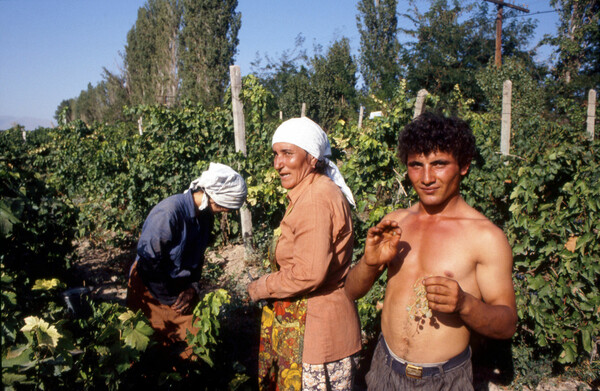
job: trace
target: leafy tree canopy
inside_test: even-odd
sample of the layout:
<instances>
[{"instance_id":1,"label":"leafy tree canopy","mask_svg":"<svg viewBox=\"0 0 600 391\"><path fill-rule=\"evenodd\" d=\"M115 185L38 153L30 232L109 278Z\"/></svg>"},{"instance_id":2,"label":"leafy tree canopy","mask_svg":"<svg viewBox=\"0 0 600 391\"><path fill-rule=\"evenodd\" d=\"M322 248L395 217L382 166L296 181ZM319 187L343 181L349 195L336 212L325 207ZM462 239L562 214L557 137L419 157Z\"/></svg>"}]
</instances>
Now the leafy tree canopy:
<instances>
[{"instance_id":1,"label":"leafy tree canopy","mask_svg":"<svg viewBox=\"0 0 600 391\"><path fill-rule=\"evenodd\" d=\"M397 35L398 29L398 22L396 14L397 0L361 0L358 4L357 24L360 35L360 69L367 90L381 99L389 100L397 87L400 77L400 71L398 57L400 48Z\"/></svg>"},{"instance_id":2,"label":"leafy tree canopy","mask_svg":"<svg viewBox=\"0 0 600 391\"><path fill-rule=\"evenodd\" d=\"M413 92L424 88L444 99L451 95L456 84L460 85L465 94L473 98L478 105L484 104L486 98L475 81L475 76L478 69L485 68L495 52L495 12L491 12L486 2L467 3L456 0L435 0L424 14L418 8L415 0L411 0L408 13L402 15L413 24L413 28L400 30L413 39L402 45L401 54L403 67L409 88ZM526 61L530 70L535 70L532 55L524 49L533 35L535 24L532 20L518 18L503 25L502 44L503 57L518 57ZM504 14L507 19L514 15L514 11L509 11Z\"/></svg>"},{"instance_id":3,"label":"leafy tree canopy","mask_svg":"<svg viewBox=\"0 0 600 391\"><path fill-rule=\"evenodd\" d=\"M273 96L274 100L271 105L271 113L276 114L280 111L283 118L297 117L301 115L302 103L306 104L306 115L327 129L340 119L347 119L355 116L358 103L358 96L356 87L357 79L357 67L347 38L342 38L332 43L325 54L321 54L323 47L315 46L313 57L309 57L303 47L304 39L303 35L298 35L296 41L294 50L284 52L277 61L265 56L266 64L262 65L263 59L257 58L253 63L253 69L260 77L261 82Z\"/></svg>"},{"instance_id":4,"label":"leafy tree canopy","mask_svg":"<svg viewBox=\"0 0 600 391\"><path fill-rule=\"evenodd\" d=\"M555 46L556 65L552 73L555 79L562 83L567 92L576 91L582 93L588 89L600 87L600 0L552 0L551 4L555 7L560 17L560 22L556 35L546 35L541 43Z\"/></svg>"}]
</instances>

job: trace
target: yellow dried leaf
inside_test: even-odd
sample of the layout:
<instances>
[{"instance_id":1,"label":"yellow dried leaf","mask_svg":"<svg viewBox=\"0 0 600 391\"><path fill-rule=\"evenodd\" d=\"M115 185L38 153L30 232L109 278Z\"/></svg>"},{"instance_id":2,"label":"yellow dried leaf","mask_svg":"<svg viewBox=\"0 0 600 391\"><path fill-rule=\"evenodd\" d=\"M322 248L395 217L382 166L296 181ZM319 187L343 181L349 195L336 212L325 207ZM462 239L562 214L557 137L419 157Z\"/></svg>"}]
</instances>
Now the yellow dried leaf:
<instances>
[{"instance_id":1,"label":"yellow dried leaf","mask_svg":"<svg viewBox=\"0 0 600 391\"><path fill-rule=\"evenodd\" d=\"M576 236L571 236L568 240L565 246L566 249L571 252L575 252L577 240L579 238Z\"/></svg>"}]
</instances>

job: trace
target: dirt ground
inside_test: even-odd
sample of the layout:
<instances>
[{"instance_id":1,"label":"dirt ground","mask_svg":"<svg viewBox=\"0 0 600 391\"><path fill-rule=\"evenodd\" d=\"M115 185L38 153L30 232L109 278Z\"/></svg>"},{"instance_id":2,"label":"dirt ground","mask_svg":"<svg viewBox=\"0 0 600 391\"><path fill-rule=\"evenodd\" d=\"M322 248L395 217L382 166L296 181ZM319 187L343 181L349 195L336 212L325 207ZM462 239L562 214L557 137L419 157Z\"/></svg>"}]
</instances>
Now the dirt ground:
<instances>
[{"instance_id":1,"label":"dirt ground","mask_svg":"<svg viewBox=\"0 0 600 391\"><path fill-rule=\"evenodd\" d=\"M78 258L73 265L75 280L79 285L91 287L94 299L125 303L127 275L129 268L135 257L135 247L125 248L99 248L91 246L88 241L78 242L77 251ZM247 261L253 257L246 257L245 248L241 245L222 247L215 251L207 251L203 275L208 275L203 288L210 290L222 287L229 290L232 295L247 303L246 287L250 281L249 273L254 279L261 274L256 260ZM475 391L510 391L516 388L503 384L511 383L498 368L478 367L476 360L478 355L474 354ZM526 387L521 388L527 391L569 391L592 390L587 384L573 379L550 378L543 381L533 389ZM243 320L246 324L242 328L257 327L256 321L249 318L255 317L258 311L249 310L253 314L241 314L248 319ZM250 356L244 360L248 368L253 368L255 361ZM254 348L248 347L242 354L254 354ZM240 339L248 339L248 331L242 334ZM217 283L211 286L208 282L213 280L217 276ZM231 325L232 330L239 329L237 325ZM249 333L254 335L253 330Z\"/></svg>"}]
</instances>

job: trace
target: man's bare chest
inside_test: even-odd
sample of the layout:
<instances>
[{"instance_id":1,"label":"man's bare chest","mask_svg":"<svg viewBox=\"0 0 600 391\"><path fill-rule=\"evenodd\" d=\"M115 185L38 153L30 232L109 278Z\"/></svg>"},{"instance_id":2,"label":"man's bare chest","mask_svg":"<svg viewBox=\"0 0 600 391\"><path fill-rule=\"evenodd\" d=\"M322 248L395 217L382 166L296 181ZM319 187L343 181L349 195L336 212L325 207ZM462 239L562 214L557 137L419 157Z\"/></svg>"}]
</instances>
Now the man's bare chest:
<instances>
[{"instance_id":1,"label":"man's bare chest","mask_svg":"<svg viewBox=\"0 0 600 391\"><path fill-rule=\"evenodd\" d=\"M406 283L411 280L435 275L448 277L459 281L469 279L474 276L477 260L477 250L474 244L476 238L471 237L475 234L470 230L461 229L460 225L452 224L424 225L408 224L402 227L401 251L397 259L389 265L388 273L392 276L398 274L399 279Z\"/></svg>"}]
</instances>

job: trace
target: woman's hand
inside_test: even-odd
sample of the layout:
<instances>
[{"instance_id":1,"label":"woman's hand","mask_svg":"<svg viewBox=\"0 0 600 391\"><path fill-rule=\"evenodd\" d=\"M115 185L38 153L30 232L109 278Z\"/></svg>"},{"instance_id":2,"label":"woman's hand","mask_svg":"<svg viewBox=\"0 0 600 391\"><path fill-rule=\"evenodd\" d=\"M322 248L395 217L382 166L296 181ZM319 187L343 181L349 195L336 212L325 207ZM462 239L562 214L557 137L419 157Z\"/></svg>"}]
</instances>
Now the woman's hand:
<instances>
[{"instance_id":1,"label":"woman's hand","mask_svg":"<svg viewBox=\"0 0 600 391\"><path fill-rule=\"evenodd\" d=\"M173 305L170 307L177 312L182 315L186 315L192 312L193 307L195 303L195 300L197 295L195 290L192 286L180 293L177 299Z\"/></svg>"}]
</instances>

